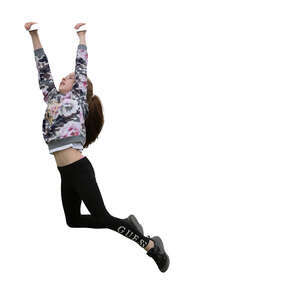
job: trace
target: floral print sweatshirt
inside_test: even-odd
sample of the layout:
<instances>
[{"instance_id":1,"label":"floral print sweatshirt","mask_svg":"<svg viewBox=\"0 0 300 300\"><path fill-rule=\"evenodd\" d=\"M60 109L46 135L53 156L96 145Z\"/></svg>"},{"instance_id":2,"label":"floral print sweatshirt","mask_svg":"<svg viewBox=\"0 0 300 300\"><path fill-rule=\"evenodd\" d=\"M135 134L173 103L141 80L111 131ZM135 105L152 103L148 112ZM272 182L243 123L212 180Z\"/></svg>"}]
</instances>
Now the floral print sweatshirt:
<instances>
[{"instance_id":1,"label":"floral print sweatshirt","mask_svg":"<svg viewBox=\"0 0 300 300\"><path fill-rule=\"evenodd\" d=\"M43 120L42 127L43 137L50 150L67 145L72 143L76 144L80 143L84 145L86 141L86 135L85 120L88 114L87 91L87 65L88 59L87 46L83 44L78 44L75 65L75 81L70 92L64 94L60 93L56 88L53 80L48 60L43 48L34 49L34 55L38 73L38 78L39 86L42 91L44 98L44 100L47 105Z\"/></svg>"}]
</instances>

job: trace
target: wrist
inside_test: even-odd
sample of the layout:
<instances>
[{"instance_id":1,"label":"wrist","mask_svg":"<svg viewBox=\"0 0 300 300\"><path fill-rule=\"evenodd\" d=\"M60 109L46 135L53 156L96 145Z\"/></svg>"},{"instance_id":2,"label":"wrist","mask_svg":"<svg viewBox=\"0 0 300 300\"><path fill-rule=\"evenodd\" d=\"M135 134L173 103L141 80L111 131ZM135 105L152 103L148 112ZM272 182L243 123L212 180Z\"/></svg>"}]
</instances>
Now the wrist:
<instances>
[{"instance_id":1,"label":"wrist","mask_svg":"<svg viewBox=\"0 0 300 300\"><path fill-rule=\"evenodd\" d=\"M86 33L83 31L77 33L79 37L79 39L85 39Z\"/></svg>"},{"instance_id":2,"label":"wrist","mask_svg":"<svg viewBox=\"0 0 300 300\"><path fill-rule=\"evenodd\" d=\"M29 31L29 34L32 36L38 36L38 30L32 30L34 31Z\"/></svg>"}]
</instances>

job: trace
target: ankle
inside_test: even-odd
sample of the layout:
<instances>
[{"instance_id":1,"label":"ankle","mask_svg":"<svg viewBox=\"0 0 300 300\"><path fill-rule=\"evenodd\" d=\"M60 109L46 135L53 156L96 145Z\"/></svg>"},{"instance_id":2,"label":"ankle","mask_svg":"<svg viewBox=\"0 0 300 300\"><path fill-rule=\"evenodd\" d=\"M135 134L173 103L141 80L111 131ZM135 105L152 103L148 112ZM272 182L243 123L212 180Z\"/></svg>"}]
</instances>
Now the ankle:
<instances>
[{"instance_id":1,"label":"ankle","mask_svg":"<svg viewBox=\"0 0 300 300\"><path fill-rule=\"evenodd\" d=\"M148 251L152 248L154 247L154 242L151 240L150 239L147 245L144 249L147 251Z\"/></svg>"}]
</instances>

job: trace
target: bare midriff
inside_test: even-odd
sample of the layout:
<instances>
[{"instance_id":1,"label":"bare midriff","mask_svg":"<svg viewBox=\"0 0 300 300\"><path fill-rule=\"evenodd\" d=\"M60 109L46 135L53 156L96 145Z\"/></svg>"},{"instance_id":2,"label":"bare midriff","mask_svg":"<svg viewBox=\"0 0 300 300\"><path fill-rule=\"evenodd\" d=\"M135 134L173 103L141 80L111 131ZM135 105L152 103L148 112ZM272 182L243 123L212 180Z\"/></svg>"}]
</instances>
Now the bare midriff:
<instances>
[{"instance_id":1,"label":"bare midriff","mask_svg":"<svg viewBox=\"0 0 300 300\"><path fill-rule=\"evenodd\" d=\"M58 151L54 152L53 154L55 158L57 166L59 166L61 167L72 163L84 157L80 151L71 147L60 151Z\"/></svg>"}]
</instances>

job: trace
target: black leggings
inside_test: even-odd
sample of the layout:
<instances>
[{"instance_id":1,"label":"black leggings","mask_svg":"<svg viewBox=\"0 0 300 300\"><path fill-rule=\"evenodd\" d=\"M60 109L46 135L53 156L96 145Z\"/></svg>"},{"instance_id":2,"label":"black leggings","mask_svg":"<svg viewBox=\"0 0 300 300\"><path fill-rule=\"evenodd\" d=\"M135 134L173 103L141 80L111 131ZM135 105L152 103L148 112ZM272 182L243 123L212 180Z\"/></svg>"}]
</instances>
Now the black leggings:
<instances>
[{"instance_id":1,"label":"black leggings","mask_svg":"<svg viewBox=\"0 0 300 300\"><path fill-rule=\"evenodd\" d=\"M144 248L146 247L150 239L144 236L126 219L120 219L110 215L105 206L95 178L95 173L91 163L86 156L70 164L61 167L57 166L61 176L61 197L67 225L71 227L105 228L113 230L134 241ZM90 215L82 215L80 211L81 201L83 201L90 213Z\"/></svg>"}]
</instances>

